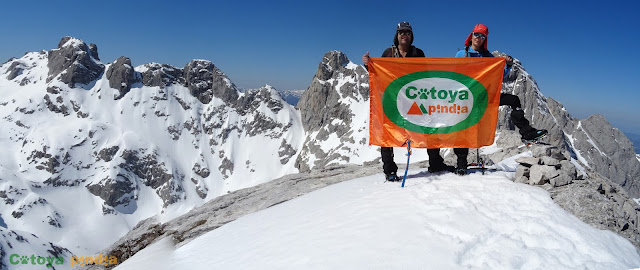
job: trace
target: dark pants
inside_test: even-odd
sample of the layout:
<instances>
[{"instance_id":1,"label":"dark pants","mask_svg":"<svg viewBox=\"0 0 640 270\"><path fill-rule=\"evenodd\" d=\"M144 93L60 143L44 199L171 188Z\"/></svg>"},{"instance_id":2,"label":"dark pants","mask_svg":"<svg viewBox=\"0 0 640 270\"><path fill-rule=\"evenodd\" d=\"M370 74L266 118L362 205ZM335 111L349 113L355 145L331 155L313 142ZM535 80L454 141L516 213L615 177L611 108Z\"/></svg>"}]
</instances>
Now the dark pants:
<instances>
[{"instance_id":1,"label":"dark pants","mask_svg":"<svg viewBox=\"0 0 640 270\"><path fill-rule=\"evenodd\" d=\"M510 106L512 110L510 117L515 126L519 129L519 133L522 135L526 134L534 129L530 125L530 123L525 117L524 111L521 108L521 103L519 97L515 95L502 93L500 99L500 106L505 105Z\"/></svg>"},{"instance_id":2,"label":"dark pants","mask_svg":"<svg viewBox=\"0 0 640 270\"><path fill-rule=\"evenodd\" d=\"M396 164L393 159L393 148L389 147L381 147L381 153L383 164L383 170L386 175L396 173L398 168ZM432 149L427 149L429 160L430 167L444 167L444 159L439 155L440 148L434 148ZM454 152L457 157L457 167L462 168L466 168L467 164L468 148L454 148Z\"/></svg>"},{"instance_id":3,"label":"dark pants","mask_svg":"<svg viewBox=\"0 0 640 270\"><path fill-rule=\"evenodd\" d=\"M393 158L394 156L392 147L381 147L381 154L383 165L383 170L386 176L393 173L397 173L398 168Z\"/></svg>"},{"instance_id":4,"label":"dark pants","mask_svg":"<svg viewBox=\"0 0 640 270\"><path fill-rule=\"evenodd\" d=\"M429 158L429 166L433 168L441 167L444 163L444 159L440 155L440 148L432 148L427 150ZM467 168L467 158L469 150L468 148L454 148L454 152L457 157L457 164L456 164L458 168Z\"/></svg>"}]
</instances>

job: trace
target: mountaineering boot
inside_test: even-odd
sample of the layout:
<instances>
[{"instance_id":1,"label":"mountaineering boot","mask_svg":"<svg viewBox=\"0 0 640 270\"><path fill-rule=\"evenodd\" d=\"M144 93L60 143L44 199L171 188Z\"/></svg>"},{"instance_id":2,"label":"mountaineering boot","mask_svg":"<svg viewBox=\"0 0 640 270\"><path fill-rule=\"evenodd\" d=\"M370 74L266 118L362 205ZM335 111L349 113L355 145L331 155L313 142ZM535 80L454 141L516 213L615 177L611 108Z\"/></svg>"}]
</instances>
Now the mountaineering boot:
<instances>
[{"instance_id":1,"label":"mountaineering boot","mask_svg":"<svg viewBox=\"0 0 640 270\"><path fill-rule=\"evenodd\" d=\"M455 167L447 165L443 163L438 163L440 164L430 165L428 168L428 172L432 173L444 171L453 172L455 171Z\"/></svg>"},{"instance_id":2,"label":"mountaineering boot","mask_svg":"<svg viewBox=\"0 0 640 270\"><path fill-rule=\"evenodd\" d=\"M459 175L465 175L467 174L467 170L468 160L467 160L469 149L467 148L454 148L454 153L456 154L457 158L457 166L454 172Z\"/></svg>"},{"instance_id":3,"label":"mountaineering boot","mask_svg":"<svg viewBox=\"0 0 640 270\"><path fill-rule=\"evenodd\" d=\"M533 129L533 127L530 131L522 135L522 139L525 140L529 141L538 139L547 135L548 131L543 129L541 130Z\"/></svg>"},{"instance_id":4,"label":"mountaineering boot","mask_svg":"<svg viewBox=\"0 0 640 270\"><path fill-rule=\"evenodd\" d=\"M401 179L397 176L395 172L393 172L391 173L386 175L386 181L395 182L401 181L399 180Z\"/></svg>"}]
</instances>

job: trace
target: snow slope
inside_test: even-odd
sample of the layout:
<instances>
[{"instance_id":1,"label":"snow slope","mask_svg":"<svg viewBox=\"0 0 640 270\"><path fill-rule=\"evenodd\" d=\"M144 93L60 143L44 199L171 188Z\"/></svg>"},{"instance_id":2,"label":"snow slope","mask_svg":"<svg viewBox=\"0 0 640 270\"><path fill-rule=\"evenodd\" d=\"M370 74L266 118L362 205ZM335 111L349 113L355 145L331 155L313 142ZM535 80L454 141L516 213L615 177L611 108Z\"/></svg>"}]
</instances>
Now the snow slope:
<instances>
[{"instance_id":1,"label":"snow slope","mask_svg":"<svg viewBox=\"0 0 640 270\"><path fill-rule=\"evenodd\" d=\"M380 174L338 183L256 213L245 216L208 233L176 249L170 239L159 240L114 269L470 269L628 269L640 266L640 255L628 241L612 232L595 229L555 205L547 192L539 188L511 182L512 172L494 172L483 175L477 173L463 177L451 174L429 174L413 169L404 189L397 183L383 182Z\"/></svg>"},{"instance_id":2,"label":"snow slope","mask_svg":"<svg viewBox=\"0 0 640 270\"><path fill-rule=\"evenodd\" d=\"M214 96L208 104L204 104L191 93L189 88L177 82L163 86L147 86L137 81L125 96L115 99L121 92L111 87L106 71L116 63L105 64L105 72L89 84L73 88L56 79L47 82L50 51L30 53L0 65L0 147L4 154L0 156L0 226L7 231L7 235L32 234L47 242L67 248L75 255L90 255L102 249L125 234L141 220L155 215L170 220L211 199L235 190L259 184L298 171L294 166L297 152L301 146L304 134L297 110L284 102L274 88L265 87L243 95L242 108L226 102ZM0 237L0 246L8 247L18 241L13 237ZM137 77L155 64L145 64L135 68ZM216 75L229 84L225 74ZM204 74L216 71L199 70ZM194 59L193 63L208 62ZM71 38L72 43L83 42ZM0 270L3 259L0 255Z\"/></svg>"}]
</instances>

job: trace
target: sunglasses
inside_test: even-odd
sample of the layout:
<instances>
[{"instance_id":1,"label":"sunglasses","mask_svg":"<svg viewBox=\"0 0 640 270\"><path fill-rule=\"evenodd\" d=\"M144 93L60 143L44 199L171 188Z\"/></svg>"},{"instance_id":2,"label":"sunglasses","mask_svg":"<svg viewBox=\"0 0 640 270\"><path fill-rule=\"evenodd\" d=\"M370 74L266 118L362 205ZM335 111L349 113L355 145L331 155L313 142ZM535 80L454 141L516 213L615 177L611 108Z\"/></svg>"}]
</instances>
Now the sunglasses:
<instances>
[{"instance_id":1,"label":"sunglasses","mask_svg":"<svg viewBox=\"0 0 640 270\"><path fill-rule=\"evenodd\" d=\"M473 36L481 39L484 40L486 39L486 36L484 34L475 32L474 31Z\"/></svg>"},{"instance_id":2,"label":"sunglasses","mask_svg":"<svg viewBox=\"0 0 640 270\"><path fill-rule=\"evenodd\" d=\"M400 31L399 30L398 35L411 35L411 32L409 31Z\"/></svg>"}]
</instances>

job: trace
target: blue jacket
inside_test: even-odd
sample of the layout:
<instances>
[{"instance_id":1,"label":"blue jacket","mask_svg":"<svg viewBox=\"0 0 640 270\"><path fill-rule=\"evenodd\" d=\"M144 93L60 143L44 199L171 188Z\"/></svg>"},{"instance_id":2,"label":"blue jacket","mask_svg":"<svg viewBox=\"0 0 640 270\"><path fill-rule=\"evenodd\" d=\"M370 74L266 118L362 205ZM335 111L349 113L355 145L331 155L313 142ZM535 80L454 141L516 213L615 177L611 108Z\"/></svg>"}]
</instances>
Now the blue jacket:
<instances>
[{"instance_id":1,"label":"blue jacket","mask_svg":"<svg viewBox=\"0 0 640 270\"><path fill-rule=\"evenodd\" d=\"M468 57L495 57L488 51L478 52L469 47L468 50ZM502 78L506 78L511 70L511 66L505 65L504 73ZM456 57L466 57L467 51L463 50L461 50L456 53Z\"/></svg>"}]
</instances>

